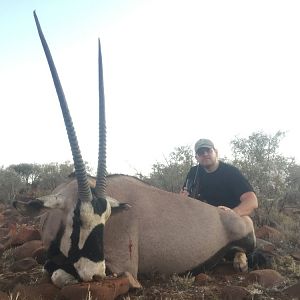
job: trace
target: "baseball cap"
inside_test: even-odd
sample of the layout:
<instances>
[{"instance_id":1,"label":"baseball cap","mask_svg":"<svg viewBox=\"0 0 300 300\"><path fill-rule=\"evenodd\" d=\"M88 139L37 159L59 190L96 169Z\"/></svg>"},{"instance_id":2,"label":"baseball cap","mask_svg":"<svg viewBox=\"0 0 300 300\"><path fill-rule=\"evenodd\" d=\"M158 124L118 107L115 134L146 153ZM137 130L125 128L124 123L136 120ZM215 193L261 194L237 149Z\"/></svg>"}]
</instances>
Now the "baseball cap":
<instances>
[{"instance_id":1,"label":"baseball cap","mask_svg":"<svg viewBox=\"0 0 300 300\"><path fill-rule=\"evenodd\" d=\"M195 147L195 152L196 152L201 148L214 148L214 145L212 141L208 139L200 139L196 142Z\"/></svg>"}]
</instances>

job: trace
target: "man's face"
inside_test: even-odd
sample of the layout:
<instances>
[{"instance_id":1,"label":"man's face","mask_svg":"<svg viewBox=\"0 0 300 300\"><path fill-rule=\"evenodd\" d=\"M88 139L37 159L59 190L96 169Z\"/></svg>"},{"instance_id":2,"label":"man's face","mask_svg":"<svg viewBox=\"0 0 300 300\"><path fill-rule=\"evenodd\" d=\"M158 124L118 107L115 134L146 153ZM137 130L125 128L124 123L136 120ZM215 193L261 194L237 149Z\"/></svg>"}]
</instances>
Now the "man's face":
<instances>
[{"instance_id":1,"label":"man's face","mask_svg":"<svg viewBox=\"0 0 300 300\"><path fill-rule=\"evenodd\" d=\"M196 154L196 158L199 164L203 167L208 169L216 165L216 164L218 160L218 155L217 150L216 150L213 148L212 148L203 147L199 148Z\"/></svg>"}]
</instances>

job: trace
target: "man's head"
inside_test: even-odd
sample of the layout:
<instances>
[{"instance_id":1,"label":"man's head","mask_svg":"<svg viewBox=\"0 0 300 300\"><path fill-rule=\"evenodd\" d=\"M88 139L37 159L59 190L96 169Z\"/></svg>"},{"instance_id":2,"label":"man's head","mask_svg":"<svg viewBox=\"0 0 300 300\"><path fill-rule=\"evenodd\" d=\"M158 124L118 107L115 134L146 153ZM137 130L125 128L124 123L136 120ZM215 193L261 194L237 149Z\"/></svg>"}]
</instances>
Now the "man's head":
<instances>
[{"instance_id":1,"label":"man's head","mask_svg":"<svg viewBox=\"0 0 300 300\"><path fill-rule=\"evenodd\" d=\"M218 151L216 150L212 141L208 139L201 139L196 142L195 147L196 158L199 164L203 167L208 171L214 171L217 169L218 165Z\"/></svg>"}]
</instances>

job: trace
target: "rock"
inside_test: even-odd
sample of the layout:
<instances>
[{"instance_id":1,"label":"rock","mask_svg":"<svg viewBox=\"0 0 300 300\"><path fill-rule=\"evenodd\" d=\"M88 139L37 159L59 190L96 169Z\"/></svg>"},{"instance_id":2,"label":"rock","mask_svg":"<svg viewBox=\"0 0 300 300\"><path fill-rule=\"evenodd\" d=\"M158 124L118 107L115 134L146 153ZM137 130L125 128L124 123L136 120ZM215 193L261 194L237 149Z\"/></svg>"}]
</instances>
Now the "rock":
<instances>
[{"instance_id":1,"label":"rock","mask_svg":"<svg viewBox=\"0 0 300 300\"><path fill-rule=\"evenodd\" d=\"M11 291L14 286L14 279L0 279L0 290L4 292L7 292L7 294L10 290Z\"/></svg>"},{"instance_id":2,"label":"rock","mask_svg":"<svg viewBox=\"0 0 300 300\"><path fill-rule=\"evenodd\" d=\"M294 298L292 299L300 299L300 280L299 282L285 289L284 292L289 296Z\"/></svg>"},{"instance_id":3,"label":"rock","mask_svg":"<svg viewBox=\"0 0 300 300\"><path fill-rule=\"evenodd\" d=\"M4 238L6 235L7 237L7 235L9 231L9 229L7 228L0 228L0 239Z\"/></svg>"},{"instance_id":4,"label":"rock","mask_svg":"<svg viewBox=\"0 0 300 300\"><path fill-rule=\"evenodd\" d=\"M34 240L26 242L20 246L17 247L12 250L12 254L15 260L17 261L27 257L34 257L33 255L36 250L42 247L42 241L40 240Z\"/></svg>"},{"instance_id":5,"label":"rock","mask_svg":"<svg viewBox=\"0 0 300 300\"><path fill-rule=\"evenodd\" d=\"M5 220L5 215L4 217L3 213L0 213L0 226L2 226L3 225Z\"/></svg>"},{"instance_id":6,"label":"rock","mask_svg":"<svg viewBox=\"0 0 300 300\"><path fill-rule=\"evenodd\" d=\"M2 212L3 216L8 217L17 216L19 215L17 211L16 210L11 208L8 208L6 209Z\"/></svg>"},{"instance_id":7,"label":"rock","mask_svg":"<svg viewBox=\"0 0 300 300\"><path fill-rule=\"evenodd\" d=\"M274 253L275 249L276 248L274 244L268 241L262 240L264 239L257 238L256 241L257 245L257 249L262 250L266 252Z\"/></svg>"},{"instance_id":8,"label":"rock","mask_svg":"<svg viewBox=\"0 0 300 300\"><path fill-rule=\"evenodd\" d=\"M25 258L20 260L19 260L15 262L15 263L11 265L10 270L13 272L21 272L29 270L38 265L35 259L31 258Z\"/></svg>"},{"instance_id":9,"label":"rock","mask_svg":"<svg viewBox=\"0 0 300 300\"><path fill-rule=\"evenodd\" d=\"M106 278L99 282L93 282L76 284L63 287L61 291L61 295L66 299L71 300L94 299L108 300L112 300L119 296L128 292L129 290L129 283L128 279L124 276L125 277L113 278Z\"/></svg>"},{"instance_id":10,"label":"rock","mask_svg":"<svg viewBox=\"0 0 300 300\"><path fill-rule=\"evenodd\" d=\"M237 271L234 269L233 264L232 262L222 262L215 266L211 271L211 272L213 275L222 276L232 275L237 274Z\"/></svg>"},{"instance_id":11,"label":"rock","mask_svg":"<svg viewBox=\"0 0 300 300\"><path fill-rule=\"evenodd\" d=\"M0 228L0 242L3 244L9 240L10 239L10 235L9 234L11 230L11 228L4 227L6 228Z\"/></svg>"},{"instance_id":12,"label":"rock","mask_svg":"<svg viewBox=\"0 0 300 300\"><path fill-rule=\"evenodd\" d=\"M257 283L266 288L271 288L279 284L284 282L285 278L276 271L271 269L265 269L263 270L256 270L249 273L247 277L247 281L253 283Z\"/></svg>"},{"instance_id":13,"label":"rock","mask_svg":"<svg viewBox=\"0 0 300 300\"><path fill-rule=\"evenodd\" d=\"M23 244L26 242L34 240L40 240L41 238L40 232L36 229L32 227L26 226L22 226L22 227L16 230L14 229L11 230L10 234L10 238L4 245L5 249L7 249L10 247L18 246Z\"/></svg>"},{"instance_id":14,"label":"rock","mask_svg":"<svg viewBox=\"0 0 300 300\"><path fill-rule=\"evenodd\" d=\"M291 253L291 255L295 260L299 260L300 262L300 251L295 252Z\"/></svg>"},{"instance_id":15,"label":"rock","mask_svg":"<svg viewBox=\"0 0 300 300\"><path fill-rule=\"evenodd\" d=\"M0 228L0 239L1 239L8 235L9 231L9 228L5 227L4 228Z\"/></svg>"},{"instance_id":16,"label":"rock","mask_svg":"<svg viewBox=\"0 0 300 300\"><path fill-rule=\"evenodd\" d=\"M284 213L290 216L291 216L295 215L300 214L300 208L298 207L285 207L283 210Z\"/></svg>"},{"instance_id":17,"label":"rock","mask_svg":"<svg viewBox=\"0 0 300 300\"><path fill-rule=\"evenodd\" d=\"M38 300L42 299L45 300L62 299L60 298L59 297L60 289L59 289L52 284L48 283L43 284L27 286L23 285L20 284L15 287L12 293L12 299L33 300ZM19 298L17 298L17 295L19 295Z\"/></svg>"},{"instance_id":18,"label":"rock","mask_svg":"<svg viewBox=\"0 0 300 300\"><path fill-rule=\"evenodd\" d=\"M3 293L5 292L0 291L0 299L3 300L9 300L10 299L8 295L9 294Z\"/></svg>"},{"instance_id":19,"label":"rock","mask_svg":"<svg viewBox=\"0 0 300 300\"><path fill-rule=\"evenodd\" d=\"M125 282L127 279L129 286L129 288L132 289L141 289L142 287L138 280L133 277L131 273L127 272L122 273L124 274L118 276L118 278L123 278Z\"/></svg>"},{"instance_id":20,"label":"rock","mask_svg":"<svg viewBox=\"0 0 300 300\"><path fill-rule=\"evenodd\" d=\"M9 278L4 279L0 279L0 290L7 293L10 293L16 285L21 283L24 284L28 284L30 281L30 277L26 274L19 274L21 275L14 274L14 276L10 276Z\"/></svg>"},{"instance_id":21,"label":"rock","mask_svg":"<svg viewBox=\"0 0 300 300\"><path fill-rule=\"evenodd\" d=\"M226 286L228 287L223 287L221 291L221 299L226 300L248 300L252 299L251 293L247 291L244 287L236 286Z\"/></svg>"},{"instance_id":22,"label":"rock","mask_svg":"<svg viewBox=\"0 0 300 300\"><path fill-rule=\"evenodd\" d=\"M38 264L44 265L47 259L47 250L46 248L42 246L43 247L41 247L37 249L32 253L32 257L38 262Z\"/></svg>"},{"instance_id":23,"label":"rock","mask_svg":"<svg viewBox=\"0 0 300 300\"><path fill-rule=\"evenodd\" d=\"M118 278L107 278L100 281L102 282L92 282L76 284L63 287L61 290L50 283L41 283L37 285L27 285L17 284L13 290L12 296L14 300L18 293L20 297L15 299L30 300L41 300L39 299L48 300L58 299L71 300L94 299L108 300L112 300L119 296L128 292L129 288L129 281L126 275Z\"/></svg>"},{"instance_id":24,"label":"rock","mask_svg":"<svg viewBox=\"0 0 300 300\"><path fill-rule=\"evenodd\" d=\"M257 238L264 239L268 239L279 240L283 238L283 234L279 231L276 229L266 225L265 225L261 227L256 229L255 233Z\"/></svg>"},{"instance_id":25,"label":"rock","mask_svg":"<svg viewBox=\"0 0 300 300\"><path fill-rule=\"evenodd\" d=\"M204 273L201 273L196 276L195 277L194 284L200 286L205 286L208 282L212 280L211 277Z\"/></svg>"},{"instance_id":26,"label":"rock","mask_svg":"<svg viewBox=\"0 0 300 300\"><path fill-rule=\"evenodd\" d=\"M0 245L0 257L2 255L5 250L5 248L1 243Z\"/></svg>"}]
</instances>

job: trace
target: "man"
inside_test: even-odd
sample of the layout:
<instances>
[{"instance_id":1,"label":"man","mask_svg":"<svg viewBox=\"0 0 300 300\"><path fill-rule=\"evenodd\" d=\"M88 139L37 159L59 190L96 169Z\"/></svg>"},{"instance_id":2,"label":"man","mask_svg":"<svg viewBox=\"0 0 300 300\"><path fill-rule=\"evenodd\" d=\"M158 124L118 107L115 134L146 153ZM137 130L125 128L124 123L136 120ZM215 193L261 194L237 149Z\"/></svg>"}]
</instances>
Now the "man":
<instances>
[{"instance_id":1,"label":"man","mask_svg":"<svg viewBox=\"0 0 300 300\"><path fill-rule=\"evenodd\" d=\"M250 184L237 168L229 164L219 161L218 156L218 152L211 141L207 139L201 139L196 142L195 147L196 158L199 164L191 168L188 174L183 188L181 193L206 202L227 211L231 210L241 216L249 216L258 206L257 198Z\"/></svg>"}]
</instances>

